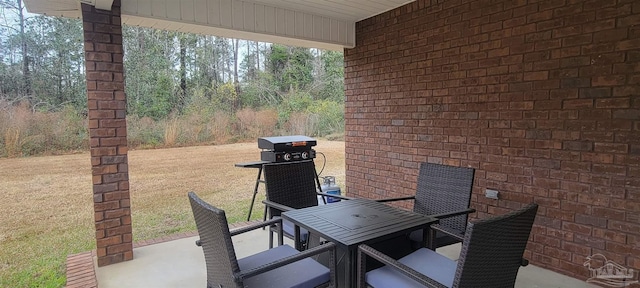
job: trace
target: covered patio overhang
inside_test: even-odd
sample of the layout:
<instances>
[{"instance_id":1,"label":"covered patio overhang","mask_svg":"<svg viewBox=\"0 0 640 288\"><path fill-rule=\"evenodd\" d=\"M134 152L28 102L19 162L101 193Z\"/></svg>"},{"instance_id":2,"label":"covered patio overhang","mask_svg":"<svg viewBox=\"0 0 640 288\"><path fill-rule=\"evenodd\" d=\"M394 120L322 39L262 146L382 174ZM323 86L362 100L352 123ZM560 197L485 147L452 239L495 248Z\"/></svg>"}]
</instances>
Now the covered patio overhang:
<instances>
[{"instance_id":1,"label":"covered patio overhang","mask_svg":"<svg viewBox=\"0 0 640 288\"><path fill-rule=\"evenodd\" d=\"M535 264L586 280L591 272L582 265L590 255L601 254L617 264L639 271L640 261L640 110L640 7L635 0L586 0L564 1L498 0L338 1L302 0L186 0L180 1L146 0L107 1L25 0L29 12L84 19L89 119L98 262L100 266L133 259L127 157L123 55L121 23L318 48L345 51L345 120L346 188L348 195L375 198L414 194L419 162L429 162L476 168L472 204L480 218L516 209L531 201L541 205L525 257ZM485 197L485 189L499 190L498 200Z\"/></svg>"},{"instance_id":2,"label":"covered patio overhang","mask_svg":"<svg viewBox=\"0 0 640 288\"><path fill-rule=\"evenodd\" d=\"M232 0L199 0L177 1L149 0L129 0L121 2L120 10L123 24L191 33L195 33L289 45L340 51L344 48L351 48L355 46L355 22L362 20L411 2L406 0L376 1L365 0L347 1L301 0L258 0L254 1ZM25 4L29 12L47 15L74 18L82 18L80 3L91 5L100 10L110 10L114 0L26 0Z\"/></svg>"}]
</instances>

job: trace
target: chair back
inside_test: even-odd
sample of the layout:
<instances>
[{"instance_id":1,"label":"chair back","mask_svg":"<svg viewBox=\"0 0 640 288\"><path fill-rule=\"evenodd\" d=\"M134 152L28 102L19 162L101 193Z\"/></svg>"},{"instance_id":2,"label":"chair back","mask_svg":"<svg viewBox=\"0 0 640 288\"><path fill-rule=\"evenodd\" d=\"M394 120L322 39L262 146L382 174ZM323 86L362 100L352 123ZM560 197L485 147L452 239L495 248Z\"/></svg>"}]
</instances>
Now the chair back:
<instances>
[{"instance_id":1,"label":"chair back","mask_svg":"<svg viewBox=\"0 0 640 288\"><path fill-rule=\"evenodd\" d=\"M453 287L513 287L519 268L522 263L523 255L538 208L538 204L531 204L520 210L496 217L470 223L466 230L454 280Z\"/></svg>"},{"instance_id":2,"label":"chair back","mask_svg":"<svg viewBox=\"0 0 640 288\"><path fill-rule=\"evenodd\" d=\"M449 212L460 211L469 208L470 204L475 168L460 167L431 163L421 163L418 178L417 188L414 205L414 212L429 215L434 215ZM439 223L442 227L453 229L461 233L465 231L468 219L468 214L441 219Z\"/></svg>"},{"instance_id":3,"label":"chair back","mask_svg":"<svg viewBox=\"0 0 640 288\"><path fill-rule=\"evenodd\" d=\"M233 275L240 271L231 237L225 212L205 202L201 199L193 192L189 192L188 195L199 235L205 259L207 271L207 287L241 287L241 284L234 281Z\"/></svg>"},{"instance_id":4,"label":"chair back","mask_svg":"<svg viewBox=\"0 0 640 288\"><path fill-rule=\"evenodd\" d=\"M317 178L316 174L315 165L311 159L306 161L274 163L264 164L263 169L266 191L266 196L267 200L295 209L299 209L318 205L316 185ZM280 215L280 211L276 209L271 209L270 213L271 217Z\"/></svg>"}]
</instances>

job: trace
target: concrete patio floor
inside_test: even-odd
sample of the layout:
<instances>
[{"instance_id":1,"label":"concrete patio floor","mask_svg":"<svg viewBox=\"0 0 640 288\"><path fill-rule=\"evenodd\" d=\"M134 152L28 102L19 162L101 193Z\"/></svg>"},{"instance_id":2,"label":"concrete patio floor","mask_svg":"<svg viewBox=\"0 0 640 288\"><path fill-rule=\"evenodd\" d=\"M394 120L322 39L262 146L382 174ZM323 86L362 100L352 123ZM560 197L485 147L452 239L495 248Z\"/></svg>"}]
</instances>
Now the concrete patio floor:
<instances>
[{"instance_id":1,"label":"concrete patio floor","mask_svg":"<svg viewBox=\"0 0 640 288\"><path fill-rule=\"evenodd\" d=\"M147 287L206 287L206 270L202 249L194 244L198 237L188 237L186 238L135 248L133 260L103 267L95 268L97 281L100 288ZM568 288L573 287L597 287L580 280L565 276L555 272L531 265L520 268L515 287L542 287L547 288L558 287ZM268 249L268 232L260 229L233 237L233 239L238 259L252 254ZM436 250L442 254L453 259L457 259L460 249L460 245L453 245ZM292 244L289 240L288 244Z\"/></svg>"}]
</instances>

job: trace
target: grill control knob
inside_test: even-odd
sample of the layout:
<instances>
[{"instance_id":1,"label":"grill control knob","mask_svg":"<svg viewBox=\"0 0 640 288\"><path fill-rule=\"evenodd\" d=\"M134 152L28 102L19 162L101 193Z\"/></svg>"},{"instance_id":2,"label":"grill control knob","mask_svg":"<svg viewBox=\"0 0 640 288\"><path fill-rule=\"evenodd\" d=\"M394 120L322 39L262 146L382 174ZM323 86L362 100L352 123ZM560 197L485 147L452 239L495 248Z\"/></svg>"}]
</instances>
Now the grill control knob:
<instances>
[{"instance_id":1,"label":"grill control knob","mask_svg":"<svg viewBox=\"0 0 640 288\"><path fill-rule=\"evenodd\" d=\"M285 161L290 161L291 159L292 158L290 153L285 153L283 157Z\"/></svg>"},{"instance_id":2,"label":"grill control knob","mask_svg":"<svg viewBox=\"0 0 640 288\"><path fill-rule=\"evenodd\" d=\"M301 154L301 158L306 160L306 158L307 160L309 156L308 152L302 152Z\"/></svg>"}]
</instances>

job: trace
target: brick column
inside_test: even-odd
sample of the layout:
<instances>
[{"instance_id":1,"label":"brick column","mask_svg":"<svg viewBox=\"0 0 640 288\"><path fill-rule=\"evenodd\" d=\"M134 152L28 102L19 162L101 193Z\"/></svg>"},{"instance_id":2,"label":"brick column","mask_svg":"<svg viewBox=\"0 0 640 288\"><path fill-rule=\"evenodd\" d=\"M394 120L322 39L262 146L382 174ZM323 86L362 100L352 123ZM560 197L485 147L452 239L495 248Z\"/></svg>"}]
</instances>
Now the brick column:
<instances>
[{"instance_id":1,"label":"brick column","mask_svg":"<svg viewBox=\"0 0 640 288\"><path fill-rule=\"evenodd\" d=\"M120 10L120 1L115 0L111 11L101 10L86 4L82 4L88 107L93 189L98 266L102 266L133 259L132 236L128 174L126 125L126 98L124 90L124 79L122 33Z\"/></svg>"}]
</instances>

